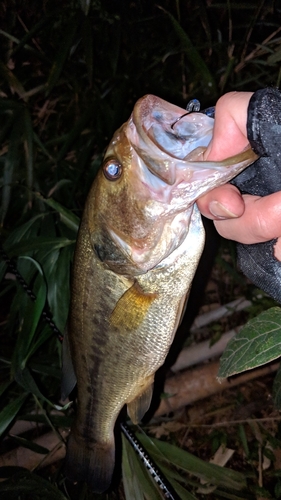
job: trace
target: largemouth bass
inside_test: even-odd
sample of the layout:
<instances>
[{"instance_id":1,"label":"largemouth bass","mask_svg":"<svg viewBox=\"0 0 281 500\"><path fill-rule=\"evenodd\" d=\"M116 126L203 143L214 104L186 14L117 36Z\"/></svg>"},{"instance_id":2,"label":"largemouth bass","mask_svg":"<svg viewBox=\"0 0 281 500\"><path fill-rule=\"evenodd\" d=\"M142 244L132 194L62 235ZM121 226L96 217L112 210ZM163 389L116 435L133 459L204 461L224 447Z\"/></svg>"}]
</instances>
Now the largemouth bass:
<instances>
[{"instance_id":1,"label":"largemouth bass","mask_svg":"<svg viewBox=\"0 0 281 500\"><path fill-rule=\"evenodd\" d=\"M122 408L126 403L129 416L134 423L139 422L150 406L155 372L164 362L182 315L187 296L203 249L205 237L200 214L195 203L198 197L214 187L227 182L255 160L256 156L251 149L221 162L202 162L202 153L212 137L213 119L201 113L193 113L183 116L185 111L150 94L137 101L130 118L114 135L107 150L101 167L88 195L80 227L74 260L72 294L68 333L64 342L64 370L63 393L65 397L77 382L78 395L76 416L67 447L66 467L68 477L73 480L85 480L95 492L103 492L110 486L115 461L114 425Z\"/></svg>"}]
</instances>

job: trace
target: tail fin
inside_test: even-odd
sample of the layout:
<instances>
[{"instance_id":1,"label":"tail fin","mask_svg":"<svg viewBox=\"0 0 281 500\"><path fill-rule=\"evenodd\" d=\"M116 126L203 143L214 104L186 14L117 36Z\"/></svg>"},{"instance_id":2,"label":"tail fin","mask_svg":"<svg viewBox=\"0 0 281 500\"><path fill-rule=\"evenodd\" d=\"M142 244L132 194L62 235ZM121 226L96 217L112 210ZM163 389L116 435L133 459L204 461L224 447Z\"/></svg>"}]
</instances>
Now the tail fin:
<instances>
[{"instance_id":1,"label":"tail fin","mask_svg":"<svg viewBox=\"0 0 281 500\"><path fill-rule=\"evenodd\" d=\"M96 443L91 446L85 441L76 440L75 434L71 433L67 444L66 463L65 467L67 478L73 482L80 481L85 481L95 493L101 493L107 490L110 486L115 464L115 445L114 441L109 443Z\"/></svg>"}]
</instances>

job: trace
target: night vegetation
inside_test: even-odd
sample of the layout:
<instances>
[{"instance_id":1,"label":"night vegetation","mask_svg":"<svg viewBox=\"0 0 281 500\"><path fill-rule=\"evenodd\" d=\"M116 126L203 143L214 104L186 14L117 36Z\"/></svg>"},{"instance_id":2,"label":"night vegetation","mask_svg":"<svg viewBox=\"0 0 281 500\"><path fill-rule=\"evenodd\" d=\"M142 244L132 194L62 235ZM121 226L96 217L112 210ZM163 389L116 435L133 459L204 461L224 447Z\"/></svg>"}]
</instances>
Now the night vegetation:
<instances>
[{"instance_id":1,"label":"night vegetation","mask_svg":"<svg viewBox=\"0 0 281 500\"><path fill-rule=\"evenodd\" d=\"M0 210L2 253L0 264L1 289L0 426L3 454L17 444L38 451L45 460L46 450L34 445L28 433L25 438L9 437L10 428L18 419L34 422L62 436L71 423L72 409L60 402L61 343L46 317L50 317L63 335L68 313L70 270L79 221L87 193L97 171L105 148L116 129L128 118L136 100L145 94L152 93L184 108L190 99L197 98L203 107L214 105L220 94L232 90L255 90L267 86L279 86L281 79L281 4L277 1L244 2L201 0L158 0L59 0L3 0L0 5L1 41L0 76ZM260 451L260 435L268 457L274 463L272 448L281 448L281 428L254 430L255 440L249 451L245 429L241 424L236 435L244 451L244 462L218 471L209 464L188 453L173 433L159 443L143 434L138 436L183 499L256 499L281 497L281 467L271 467L262 486L254 464ZM98 499L155 500L163 498L126 441L123 445L123 472L124 488L118 484L113 491L103 496L93 495L84 485L75 487L65 482L62 460L46 469L29 471L23 468L1 468L0 496L4 499ZM238 288L255 298L258 292L237 273L234 260L225 258L225 251L230 256L234 248L223 242L216 265L222 275L227 270L230 277L229 296L221 297L222 304L233 299ZM37 298L31 299L6 261L7 255ZM217 431L207 437L215 450L226 440L225 433ZM259 313L274 304L266 297L259 302ZM262 364L280 355L273 344L274 355L261 359ZM280 322L280 309L273 308L274 319ZM279 378L274 391L279 404ZM229 375L233 367L229 366L223 374ZM280 333L274 340L277 346ZM163 455L169 460L163 463Z\"/></svg>"}]
</instances>

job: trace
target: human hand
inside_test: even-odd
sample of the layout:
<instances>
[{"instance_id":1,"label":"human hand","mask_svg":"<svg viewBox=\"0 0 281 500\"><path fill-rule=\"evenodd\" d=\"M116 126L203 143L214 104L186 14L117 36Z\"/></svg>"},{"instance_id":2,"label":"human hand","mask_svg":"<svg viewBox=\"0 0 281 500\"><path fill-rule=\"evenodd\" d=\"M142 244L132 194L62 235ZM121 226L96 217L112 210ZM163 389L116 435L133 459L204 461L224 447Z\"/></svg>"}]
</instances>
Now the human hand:
<instances>
[{"instance_id":1,"label":"human hand","mask_svg":"<svg viewBox=\"0 0 281 500\"><path fill-rule=\"evenodd\" d=\"M238 189L229 183L211 191L197 201L198 207L203 215L213 220L217 231L224 237L245 244L259 243L278 238L274 251L275 257L281 261L281 231L280 227L281 215L281 191L265 196L241 195ZM246 92L231 92L220 98L217 103L213 138L204 155L204 160L221 160L239 153L249 146L247 135L247 109L252 93Z\"/></svg>"}]
</instances>

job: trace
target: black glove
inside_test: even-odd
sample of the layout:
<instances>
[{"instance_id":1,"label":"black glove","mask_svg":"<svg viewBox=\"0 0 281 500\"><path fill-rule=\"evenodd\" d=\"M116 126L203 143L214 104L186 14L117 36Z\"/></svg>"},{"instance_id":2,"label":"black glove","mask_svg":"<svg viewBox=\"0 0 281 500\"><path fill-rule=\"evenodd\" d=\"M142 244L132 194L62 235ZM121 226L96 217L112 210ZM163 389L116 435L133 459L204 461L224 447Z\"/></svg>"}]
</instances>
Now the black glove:
<instances>
[{"instance_id":1,"label":"black glove","mask_svg":"<svg viewBox=\"0 0 281 500\"><path fill-rule=\"evenodd\" d=\"M250 100L248 109L247 132L249 141L253 149L260 157L257 161L231 181L244 194L264 196L281 190L281 94L278 89L267 88L255 92ZM271 240L267 242L254 244L237 244L238 264L245 275L257 286L262 289L276 300L281 303L281 262L274 257L274 245L277 240ZM281 234L281 220L280 222L280 236Z\"/></svg>"}]
</instances>

